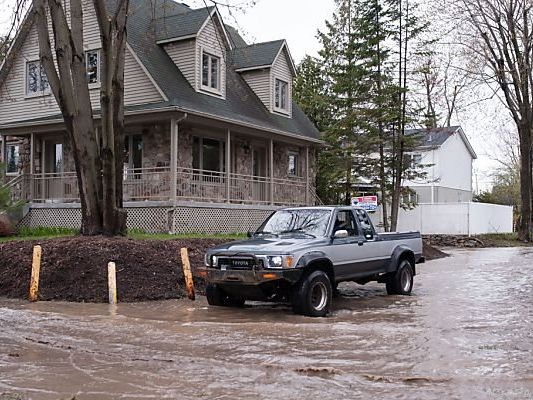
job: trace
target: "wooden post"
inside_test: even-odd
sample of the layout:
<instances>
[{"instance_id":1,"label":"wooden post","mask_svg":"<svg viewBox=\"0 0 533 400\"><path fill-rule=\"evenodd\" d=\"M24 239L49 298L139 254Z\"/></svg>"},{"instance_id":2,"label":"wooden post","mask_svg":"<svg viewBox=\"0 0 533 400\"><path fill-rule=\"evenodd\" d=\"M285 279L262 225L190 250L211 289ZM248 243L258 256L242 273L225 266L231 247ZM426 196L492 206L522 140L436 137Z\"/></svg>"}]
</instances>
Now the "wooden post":
<instances>
[{"instance_id":1,"label":"wooden post","mask_svg":"<svg viewBox=\"0 0 533 400\"><path fill-rule=\"evenodd\" d=\"M114 262L109 262L108 265L108 282L109 300L109 304L117 304L117 297L116 276L116 266Z\"/></svg>"},{"instance_id":2,"label":"wooden post","mask_svg":"<svg viewBox=\"0 0 533 400\"><path fill-rule=\"evenodd\" d=\"M171 119L171 161L170 165L171 169L170 174L171 183L170 188L171 192L170 195L170 199L173 203L175 205L177 194L177 180L178 158L178 123L175 119Z\"/></svg>"},{"instance_id":3,"label":"wooden post","mask_svg":"<svg viewBox=\"0 0 533 400\"><path fill-rule=\"evenodd\" d=\"M195 299L194 284L190 264L187 248L181 248L181 256L183 268L183 272L185 279L186 286L189 299L194 301Z\"/></svg>"},{"instance_id":4,"label":"wooden post","mask_svg":"<svg viewBox=\"0 0 533 400\"><path fill-rule=\"evenodd\" d=\"M29 297L29 301L34 302L38 300L39 279L41 262L42 249L40 245L36 245L33 249L33 253L32 268L30 284Z\"/></svg>"}]
</instances>

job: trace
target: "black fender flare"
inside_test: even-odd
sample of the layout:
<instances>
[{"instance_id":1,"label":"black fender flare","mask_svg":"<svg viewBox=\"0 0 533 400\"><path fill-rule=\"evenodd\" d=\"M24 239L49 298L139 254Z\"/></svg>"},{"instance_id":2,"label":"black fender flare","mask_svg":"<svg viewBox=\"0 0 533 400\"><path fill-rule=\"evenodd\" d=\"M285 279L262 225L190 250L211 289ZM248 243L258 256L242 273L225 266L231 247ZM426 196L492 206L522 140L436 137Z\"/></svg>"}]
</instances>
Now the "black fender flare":
<instances>
[{"instance_id":1,"label":"black fender flare","mask_svg":"<svg viewBox=\"0 0 533 400\"><path fill-rule=\"evenodd\" d=\"M320 251L313 251L302 255L298 261L297 267L303 269L304 273L303 275L306 276L315 270L322 269L326 272L330 280L332 285L335 285L335 275L332 261L329 258L324 252Z\"/></svg>"},{"instance_id":2,"label":"black fender flare","mask_svg":"<svg viewBox=\"0 0 533 400\"><path fill-rule=\"evenodd\" d=\"M386 272L396 272L400 264L400 260L406 259L410 262L413 269L413 275L416 275L415 260L415 256L413 251L408 247L404 245L398 245L394 250L392 254L391 259Z\"/></svg>"}]
</instances>

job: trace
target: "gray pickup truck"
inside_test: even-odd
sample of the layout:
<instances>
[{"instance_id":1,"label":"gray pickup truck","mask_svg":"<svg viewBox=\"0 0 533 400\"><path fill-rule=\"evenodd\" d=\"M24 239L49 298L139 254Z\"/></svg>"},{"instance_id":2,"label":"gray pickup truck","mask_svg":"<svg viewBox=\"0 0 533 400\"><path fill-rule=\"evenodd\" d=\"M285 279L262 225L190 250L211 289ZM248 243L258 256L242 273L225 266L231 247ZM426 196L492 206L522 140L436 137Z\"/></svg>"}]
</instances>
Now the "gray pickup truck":
<instances>
[{"instance_id":1,"label":"gray pickup truck","mask_svg":"<svg viewBox=\"0 0 533 400\"><path fill-rule=\"evenodd\" d=\"M344 281L354 281L362 285L372 281L385 283L388 294L410 295L413 285L413 278L417 272L414 264L424 262L420 232L394 233L377 233L367 213L361 208L334 206L321 207L289 208L274 212L247 240L229 243L209 249L205 256L205 268L202 275L207 278L206 295L209 304L219 306L241 306L248 300L291 302L295 313L316 317L327 316L338 284Z\"/></svg>"}]
</instances>

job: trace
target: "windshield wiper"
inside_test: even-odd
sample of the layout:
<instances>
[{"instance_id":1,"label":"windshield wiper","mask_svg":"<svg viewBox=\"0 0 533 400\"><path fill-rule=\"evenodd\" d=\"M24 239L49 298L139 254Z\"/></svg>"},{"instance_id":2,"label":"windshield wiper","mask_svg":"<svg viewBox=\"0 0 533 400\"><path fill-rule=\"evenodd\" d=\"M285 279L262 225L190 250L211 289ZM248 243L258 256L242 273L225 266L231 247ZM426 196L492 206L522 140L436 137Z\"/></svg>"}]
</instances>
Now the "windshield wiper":
<instances>
[{"instance_id":1,"label":"windshield wiper","mask_svg":"<svg viewBox=\"0 0 533 400\"><path fill-rule=\"evenodd\" d=\"M252 235L256 236L254 235L273 235L277 237L278 235L277 233L266 231L257 231Z\"/></svg>"},{"instance_id":2,"label":"windshield wiper","mask_svg":"<svg viewBox=\"0 0 533 400\"><path fill-rule=\"evenodd\" d=\"M316 238L316 236L311 234L304 231L303 228L297 228L295 229L287 230L280 232L280 234L295 233L300 233L304 234L313 238Z\"/></svg>"}]
</instances>

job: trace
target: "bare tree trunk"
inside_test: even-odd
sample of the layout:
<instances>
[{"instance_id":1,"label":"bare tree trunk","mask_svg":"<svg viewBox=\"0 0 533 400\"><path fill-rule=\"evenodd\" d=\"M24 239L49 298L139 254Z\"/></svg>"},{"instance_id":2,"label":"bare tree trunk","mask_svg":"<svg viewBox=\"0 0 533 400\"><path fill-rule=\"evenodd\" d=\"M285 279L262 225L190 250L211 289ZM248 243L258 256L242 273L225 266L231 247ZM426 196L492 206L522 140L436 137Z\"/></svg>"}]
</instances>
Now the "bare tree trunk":
<instances>
[{"instance_id":1,"label":"bare tree trunk","mask_svg":"<svg viewBox=\"0 0 533 400\"><path fill-rule=\"evenodd\" d=\"M94 235L102 232L102 227L100 194L101 180L98 150L94 135L94 125L85 68L85 57L83 47L82 14L80 0L71 0L71 27L69 27L62 3L58 0L34 0L34 9L39 36L40 58L52 91L59 105L64 120L68 138L72 149L75 163L82 209L82 217L81 234ZM48 16L48 8L53 28L56 60L58 69L56 70L49 33Z\"/></svg>"},{"instance_id":2,"label":"bare tree trunk","mask_svg":"<svg viewBox=\"0 0 533 400\"><path fill-rule=\"evenodd\" d=\"M521 212L521 217L518 229L518 236L520 240L528 242L531 241L532 219L532 195L531 190L524 190L524 188L531 187L532 183L532 164L531 159L532 137L532 129L531 122L525 122L519 127L520 135L520 145L521 155L520 160Z\"/></svg>"}]
</instances>

